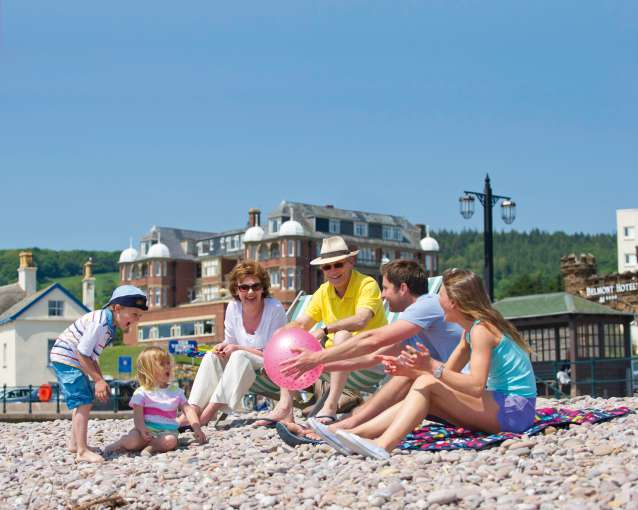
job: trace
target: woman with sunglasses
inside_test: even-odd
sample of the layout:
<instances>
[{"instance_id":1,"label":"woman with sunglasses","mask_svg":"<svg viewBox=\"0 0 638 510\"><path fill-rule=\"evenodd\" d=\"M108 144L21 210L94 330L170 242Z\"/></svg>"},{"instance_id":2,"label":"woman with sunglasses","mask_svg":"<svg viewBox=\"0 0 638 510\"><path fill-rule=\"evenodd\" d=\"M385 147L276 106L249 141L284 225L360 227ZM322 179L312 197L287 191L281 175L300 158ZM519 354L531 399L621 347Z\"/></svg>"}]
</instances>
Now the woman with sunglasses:
<instances>
[{"instance_id":1,"label":"woman with sunglasses","mask_svg":"<svg viewBox=\"0 0 638 510\"><path fill-rule=\"evenodd\" d=\"M200 423L204 425L214 418L221 409L240 410L242 398L249 390L256 378L255 371L263 367L263 349L275 331L285 325L287 321L285 311L281 303L269 295L270 281L267 273L257 262L244 262L236 265L230 275L229 290L235 299L228 304L224 320L225 334L223 343L217 345L214 350L205 355L199 368L188 400L200 417ZM185 426L189 423L185 416L178 418L179 425Z\"/></svg>"}]
</instances>

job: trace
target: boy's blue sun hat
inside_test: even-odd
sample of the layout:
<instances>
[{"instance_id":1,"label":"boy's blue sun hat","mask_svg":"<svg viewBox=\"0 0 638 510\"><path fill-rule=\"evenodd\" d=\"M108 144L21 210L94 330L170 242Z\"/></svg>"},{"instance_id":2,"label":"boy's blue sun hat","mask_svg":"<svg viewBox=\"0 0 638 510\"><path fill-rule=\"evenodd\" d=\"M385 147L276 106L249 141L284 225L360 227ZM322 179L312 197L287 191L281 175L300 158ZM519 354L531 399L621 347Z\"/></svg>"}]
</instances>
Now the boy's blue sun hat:
<instances>
[{"instance_id":1,"label":"boy's blue sun hat","mask_svg":"<svg viewBox=\"0 0 638 510\"><path fill-rule=\"evenodd\" d=\"M145 311L148 310L147 303L147 299L145 293L137 287L130 285L123 285L118 287L114 290L110 300L106 303L105 307L115 304L120 304L121 306L137 308Z\"/></svg>"}]
</instances>

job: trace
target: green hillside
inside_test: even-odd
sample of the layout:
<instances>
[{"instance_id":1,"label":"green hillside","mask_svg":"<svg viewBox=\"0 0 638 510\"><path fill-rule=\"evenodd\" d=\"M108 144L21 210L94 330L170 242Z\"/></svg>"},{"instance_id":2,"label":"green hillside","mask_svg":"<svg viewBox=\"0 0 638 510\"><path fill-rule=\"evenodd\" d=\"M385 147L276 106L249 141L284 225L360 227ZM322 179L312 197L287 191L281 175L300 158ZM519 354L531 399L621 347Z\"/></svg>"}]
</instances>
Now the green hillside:
<instances>
[{"instance_id":1,"label":"green hillside","mask_svg":"<svg viewBox=\"0 0 638 510\"><path fill-rule=\"evenodd\" d=\"M591 253L596 256L599 274L616 272L616 234L592 234L555 232L551 233L536 229L529 232L495 232L494 237L494 265L496 298L561 290L562 283L559 269L560 257L572 253ZM57 280L79 297L81 293L80 277L84 263L89 257L93 257L93 266L97 281L96 304L102 305L118 281L118 251L58 251L35 248L28 248L33 252L40 286ZM458 267L471 269L479 273L483 271L483 233L475 230L466 230L459 232L441 230L432 232L440 246L440 268ZM17 281L18 254L21 249L0 250L0 286Z\"/></svg>"}]
</instances>

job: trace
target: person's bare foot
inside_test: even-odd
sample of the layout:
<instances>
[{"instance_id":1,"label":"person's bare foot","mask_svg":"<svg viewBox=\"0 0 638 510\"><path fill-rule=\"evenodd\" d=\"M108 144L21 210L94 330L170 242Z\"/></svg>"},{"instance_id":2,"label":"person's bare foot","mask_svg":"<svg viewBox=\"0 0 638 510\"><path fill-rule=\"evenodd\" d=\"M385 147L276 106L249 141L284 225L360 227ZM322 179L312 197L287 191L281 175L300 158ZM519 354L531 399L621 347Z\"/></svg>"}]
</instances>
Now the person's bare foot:
<instances>
[{"instance_id":1,"label":"person's bare foot","mask_svg":"<svg viewBox=\"0 0 638 510\"><path fill-rule=\"evenodd\" d=\"M292 409L286 409L280 410L276 408L271 413L260 418L252 424L256 427L266 427L273 426L277 422L282 422L288 425L290 423L294 422L293 416Z\"/></svg>"},{"instance_id":2,"label":"person's bare foot","mask_svg":"<svg viewBox=\"0 0 638 510\"><path fill-rule=\"evenodd\" d=\"M88 449L83 452L76 455L76 462L82 462L99 463L104 462L105 459L100 455Z\"/></svg>"},{"instance_id":3,"label":"person's bare foot","mask_svg":"<svg viewBox=\"0 0 638 510\"><path fill-rule=\"evenodd\" d=\"M99 453L100 449L97 447L95 447L87 446L87 449L92 452L97 453ZM69 447L68 448L71 453L77 453L77 447L69 445Z\"/></svg>"}]
</instances>

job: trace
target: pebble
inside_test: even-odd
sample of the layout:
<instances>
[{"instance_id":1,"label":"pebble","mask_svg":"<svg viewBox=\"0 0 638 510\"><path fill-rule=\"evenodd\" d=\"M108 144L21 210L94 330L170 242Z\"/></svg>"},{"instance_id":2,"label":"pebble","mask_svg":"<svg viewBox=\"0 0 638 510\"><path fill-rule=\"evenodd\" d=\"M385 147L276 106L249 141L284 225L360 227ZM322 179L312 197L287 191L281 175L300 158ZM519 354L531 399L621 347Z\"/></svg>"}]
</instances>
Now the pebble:
<instances>
[{"instance_id":1,"label":"pebble","mask_svg":"<svg viewBox=\"0 0 638 510\"><path fill-rule=\"evenodd\" d=\"M182 434L177 451L159 454L149 452L113 455L102 465L77 464L64 447L69 428L69 421L0 423L0 508L66 508L88 503L101 496L119 495L128 502L130 508L221 510L231 508L250 510L259 508L344 509L424 509L441 507L467 509L491 508L513 510L594 509L601 508L638 510L638 472L634 467L638 454L638 413L620 419L589 426L575 426L568 429L546 428L543 434L509 440L497 447L479 451L461 450L438 452L394 452L389 462L336 455L329 447L306 445L295 449L285 446L272 429L203 427L210 440L208 445L199 446L190 433ZM131 428L132 420L90 420L89 436L93 444L103 447ZM587 397L559 402L544 399L538 406L591 407L603 408L624 405L637 410L638 397L609 401ZM228 423L240 416L230 416Z\"/></svg>"}]
</instances>

